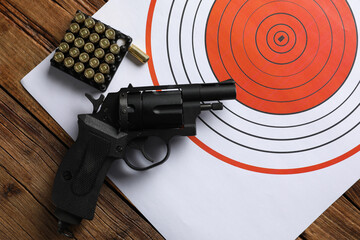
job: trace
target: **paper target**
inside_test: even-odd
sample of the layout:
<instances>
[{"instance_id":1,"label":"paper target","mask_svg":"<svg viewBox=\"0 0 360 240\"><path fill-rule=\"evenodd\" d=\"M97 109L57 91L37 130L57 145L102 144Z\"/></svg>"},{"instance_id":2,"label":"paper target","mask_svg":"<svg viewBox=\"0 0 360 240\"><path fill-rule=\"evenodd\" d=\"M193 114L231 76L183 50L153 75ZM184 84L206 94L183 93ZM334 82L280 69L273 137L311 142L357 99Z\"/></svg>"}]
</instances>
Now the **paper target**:
<instances>
[{"instance_id":1,"label":"paper target","mask_svg":"<svg viewBox=\"0 0 360 240\"><path fill-rule=\"evenodd\" d=\"M231 78L235 80L237 85L237 101L226 101L224 111L201 114L198 135L191 138L197 145L220 160L237 167L261 173L284 174L304 173L325 168L342 161L360 150L358 139L360 116L359 101L360 97L359 82L352 74L357 54L357 34L356 21L351 11L351 7L345 0L333 1L329 0L315 1L226 0L208 1L197 0L187 1L160 1L152 0L149 8L146 33L146 48L151 57L149 69L154 84L179 84L223 81Z\"/></svg>"}]
</instances>

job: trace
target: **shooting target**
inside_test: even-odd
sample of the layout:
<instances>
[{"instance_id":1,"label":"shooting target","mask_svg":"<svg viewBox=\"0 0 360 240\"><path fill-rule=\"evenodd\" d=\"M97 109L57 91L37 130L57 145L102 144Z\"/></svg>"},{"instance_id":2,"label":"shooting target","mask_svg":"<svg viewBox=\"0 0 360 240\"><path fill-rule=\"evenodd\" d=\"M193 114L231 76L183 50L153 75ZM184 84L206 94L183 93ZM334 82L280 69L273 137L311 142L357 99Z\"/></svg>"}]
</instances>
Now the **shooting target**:
<instances>
[{"instance_id":1,"label":"shooting target","mask_svg":"<svg viewBox=\"0 0 360 240\"><path fill-rule=\"evenodd\" d=\"M359 151L358 141L360 116L359 101L360 97L359 82L352 74L357 54L357 32L356 23L349 4L344 0L335 1L327 0L305 0L272 1L268 0L166 1L152 0L149 8L146 33L147 51L151 57L149 69L154 84L180 84L222 81L232 78L237 82L237 101L224 101L224 110L201 114L198 135L190 139L208 153L225 162L237 167L261 173L284 174L304 173L325 168L340 162Z\"/></svg>"}]
</instances>

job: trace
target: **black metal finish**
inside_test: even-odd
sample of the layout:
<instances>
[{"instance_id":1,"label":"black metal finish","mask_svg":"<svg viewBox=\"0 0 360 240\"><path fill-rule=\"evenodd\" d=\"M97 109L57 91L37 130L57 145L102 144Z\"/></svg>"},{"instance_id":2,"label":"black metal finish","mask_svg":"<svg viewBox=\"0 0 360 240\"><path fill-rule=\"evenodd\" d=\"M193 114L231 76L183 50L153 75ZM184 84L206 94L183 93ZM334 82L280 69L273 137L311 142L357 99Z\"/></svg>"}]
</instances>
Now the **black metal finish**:
<instances>
[{"instance_id":1,"label":"black metal finish","mask_svg":"<svg viewBox=\"0 0 360 240\"><path fill-rule=\"evenodd\" d=\"M196 119L202 110L222 110L222 103L202 103L202 101L215 101L227 99L234 99L236 96L235 83L232 79L221 83L207 84L177 85L133 88L130 84L128 88L123 88L117 93L109 93L102 103L89 97L94 106L93 114L83 114L78 116L79 134L77 140L67 153L59 167L54 183L52 198L56 208L55 214L62 224L77 224L84 218L90 220L94 217L94 213L98 196L107 172L113 160L121 158L132 168L136 170L146 170L159 165L166 161L170 154L169 140L175 136L192 136L196 134ZM145 140L152 136L160 138L166 143L167 152L163 159L157 160L150 157L144 150ZM151 164L145 167L139 166L132 163L127 155L127 148L139 149ZM97 110L101 103L101 110Z\"/></svg>"}]
</instances>

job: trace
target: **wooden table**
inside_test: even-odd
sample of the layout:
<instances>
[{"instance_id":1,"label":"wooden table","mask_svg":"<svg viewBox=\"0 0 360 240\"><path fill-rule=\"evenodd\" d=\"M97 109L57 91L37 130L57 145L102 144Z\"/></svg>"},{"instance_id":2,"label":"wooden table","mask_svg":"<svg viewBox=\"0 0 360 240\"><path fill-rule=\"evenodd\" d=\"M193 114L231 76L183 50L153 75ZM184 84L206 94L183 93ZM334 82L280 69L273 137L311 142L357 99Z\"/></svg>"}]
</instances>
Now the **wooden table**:
<instances>
[{"instance_id":1,"label":"wooden table","mask_svg":"<svg viewBox=\"0 0 360 240\"><path fill-rule=\"evenodd\" d=\"M62 239L66 237L58 235L53 205L50 197L53 180L58 166L67 149L74 142L64 131L21 86L20 81L25 75L45 58L59 43L70 21L77 9L91 15L95 13L106 1L102 0L36 0L0 0L0 7L0 188L0 239ZM82 221L81 226L75 229L76 239L164 239L152 226L110 183L107 180L101 190L94 221ZM308 228L297 239L360 239L360 181L341 197Z\"/></svg>"}]
</instances>

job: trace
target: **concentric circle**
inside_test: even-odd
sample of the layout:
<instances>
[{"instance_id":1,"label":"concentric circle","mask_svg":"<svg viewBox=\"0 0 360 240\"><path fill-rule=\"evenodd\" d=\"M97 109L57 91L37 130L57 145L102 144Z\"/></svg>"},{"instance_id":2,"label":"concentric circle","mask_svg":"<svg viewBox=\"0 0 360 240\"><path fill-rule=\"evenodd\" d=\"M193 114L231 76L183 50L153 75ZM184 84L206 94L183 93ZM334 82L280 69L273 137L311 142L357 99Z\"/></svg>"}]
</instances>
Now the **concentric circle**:
<instances>
[{"instance_id":1,"label":"concentric circle","mask_svg":"<svg viewBox=\"0 0 360 240\"><path fill-rule=\"evenodd\" d=\"M211 67L218 79L232 78L237 82L239 91L238 100L250 108L267 113L278 114L290 114L308 110L322 103L331 97L342 85L346 79L352 67L355 57L357 45L357 38L354 20L350 10L344 1L259 1L255 0L241 1L218 0L214 4L209 15L206 32L206 43L208 56Z\"/></svg>"},{"instance_id":2,"label":"concentric circle","mask_svg":"<svg viewBox=\"0 0 360 240\"><path fill-rule=\"evenodd\" d=\"M218 159L234 166L256 172L276 174L292 174L319 170L340 162L360 151L357 137L360 133L360 90L356 72L360 65L355 60L357 49L357 29L350 7L345 0L334 2L328 0L318 1L271 1L255 0L243 1L227 0L208 1L196 0L156 2L152 0L149 8L146 39L146 49L151 58L148 64L154 85L171 84L202 83L220 81L230 78L236 79L238 90L237 101L224 101L224 111L204 112L199 117L197 136L189 138L198 146ZM350 74L355 63L355 74Z\"/></svg>"},{"instance_id":3,"label":"concentric circle","mask_svg":"<svg viewBox=\"0 0 360 240\"><path fill-rule=\"evenodd\" d=\"M277 14L269 17L260 23L260 25L255 34L256 48L260 53L263 58L272 63L277 64L288 64L292 63L301 57L305 51L307 42L307 34L306 30L302 24L296 18L283 14L288 24L280 24L272 25L271 19L280 17L281 14ZM297 38L296 33L303 37ZM293 30L296 25L298 29Z\"/></svg>"},{"instance_id":4,"label":"concentric circle","mask_svg":"<svg viewBox=\"0 0 360 240\"><path fill-rule=\"evenodd\" d=\"M270 34L271 37L273 35L273 41L276 45L280 47L284 47L284 46L288 45L289 41L290 38L288 32L287 34L286 30L280 30L275 33L276 34ZM270 44L272 43L271 39L268 39L268 44ZM280 52L285 52L282 48ZM293 37L290 39L294 39L297 37ZM267 35L269 36L269 32ZM276 52L278 51L273 50ZM278 24L277 26L279 26Z\"/></svg>"}]
</instances>

